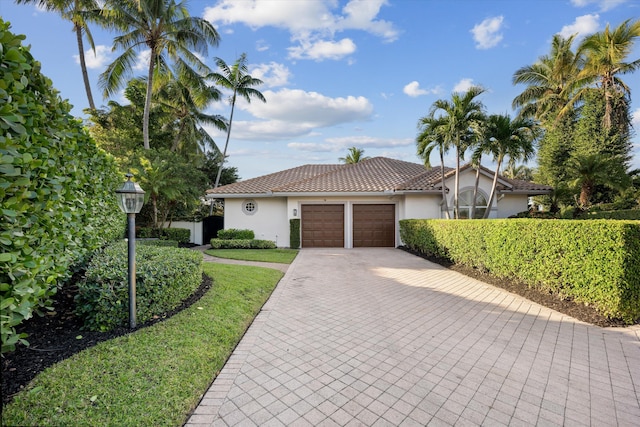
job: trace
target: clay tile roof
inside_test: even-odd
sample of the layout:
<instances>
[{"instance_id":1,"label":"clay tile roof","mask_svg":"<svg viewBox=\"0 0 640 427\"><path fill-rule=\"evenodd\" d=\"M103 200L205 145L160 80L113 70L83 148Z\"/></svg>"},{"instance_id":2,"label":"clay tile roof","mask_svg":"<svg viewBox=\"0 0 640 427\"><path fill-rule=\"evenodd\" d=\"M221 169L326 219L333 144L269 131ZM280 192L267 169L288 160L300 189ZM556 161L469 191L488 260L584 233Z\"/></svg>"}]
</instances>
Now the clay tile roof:
<instances>
[{"instance_id":1,"label":"clay tile roof","mask_svg":"<svg viewBox=\"0 0 640 427\"><path fill-rule=\"evenodd\" d=\"M441 191L441 178L440 167L425 169L424 165L382 157L376 157L353 164L310 164L231 184L206 191L211 195L239 195L281 193L356 193L398 191ZM500 186L499 190L524 193L541 194L549 192L552 187L519 180L512 180L500 177L504 185ZM445 178L453 176L455 169L446 167ZM484 171L492 175L492 171L483 167ZM461 170L471 167L465 164Z\"/></svg>"}]
</instances>

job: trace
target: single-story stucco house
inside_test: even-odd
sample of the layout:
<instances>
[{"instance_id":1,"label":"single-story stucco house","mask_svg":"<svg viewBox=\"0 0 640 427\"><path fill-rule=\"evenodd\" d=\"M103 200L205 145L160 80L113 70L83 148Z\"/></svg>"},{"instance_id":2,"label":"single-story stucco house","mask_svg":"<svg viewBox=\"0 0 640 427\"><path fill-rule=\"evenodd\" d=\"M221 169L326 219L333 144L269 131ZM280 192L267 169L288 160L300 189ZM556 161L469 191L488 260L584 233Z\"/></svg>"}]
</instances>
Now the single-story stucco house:
<instances>
[{"instance_id":1,"label":"single-story stucco house","mask_svg":"<svg viewBox=\"0 0 640 427\"><path fill-rule=\"evenodd\" d=\"M301 221L301 247L338 247L342 248L365 247L394 247L400 244L398 220L406 219L444 218L440 167L426 168L419 164L382 157L375 157L353 164L309 164L227 185L207 191L207 199L224 199L224 229L252 229L257 239L274 240L279 247L289 247L290 219L298 217ZM491 207L490 218L505 218L528 209L528 196L549 194L551 187L524 181L499 177L497 192ZM462 218L470 213L476 170L466 165L460 169L460 184L459 207ZM482 213L486 209L494 173L482 166L479 181L478 207ZM445 168L445 181L449 210L453 211L455 169Z\"/></svg>"}]
</instances>

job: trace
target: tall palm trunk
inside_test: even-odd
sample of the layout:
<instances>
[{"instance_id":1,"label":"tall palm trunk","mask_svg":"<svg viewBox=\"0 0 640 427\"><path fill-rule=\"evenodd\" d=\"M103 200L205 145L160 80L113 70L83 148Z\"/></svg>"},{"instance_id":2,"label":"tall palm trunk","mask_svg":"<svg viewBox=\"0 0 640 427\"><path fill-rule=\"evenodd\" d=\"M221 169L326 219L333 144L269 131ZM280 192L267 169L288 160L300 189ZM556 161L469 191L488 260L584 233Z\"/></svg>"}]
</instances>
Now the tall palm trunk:
<instances>
[{"instance_id":1,"label":"tall palm trunk","mask_svg":"<svg viewBox=\"0 0 640 427\"><path fill-rule=\"evenodd\" d=\"M78 25L74 23L74 29L76 33L80 61L82 74L86 92L90 109L95 111L95 106L89 81L85 58L84 54L84 50L82 36L82 28Z\"/></svg>"},{"instance_id":2,"label":"tall palm trunk","mask_svg":"<svg viewBox=\"0 0 640 427\"><path fill-rule=\"evenodd\" d=\"M455 178L454 199L454 218L459 220L459 182L460 164L459 139L458 141L458 145L456 145L456 165Z\"/></svg>"},{"instance_id":3,"label":"tall palm trunk","mask_svg":"<svg viewBox=\"0 0 640 427\"><path fill-rule=\"evenodd\" d=\"M151 57L149 62L148 75L145 103L143 117L143 142L145 151L150 149L149 132L150 110L152 94L152 90L153 76L155 65L155 59L154 50L152 49L151 53Z\"/></svg>"},{"instance_id":4,"label":"tall palm trunk","mask_svg":"<svg viewBox=\"0 0 640 427\"><path fill-rule=\"evenodd\" d=\"M499 156L497 160L497 164L496 169L494 176L490 195L489 200L487 204L487 208L483 217L483 219L489 218L492 206L496 191L499 171L503 160L503 156Z\"/></svg>"},{"instance_id":5,"label":"tall palm trunk","mask_svg":"<svg viewBox=\"0 0 640 427\"><path fill-rule=\"evenodd\" d=\"M478 164L476 169L476 173L473 193L473 197L470 216L470 219L475 219L477 197L479 185L480 172L481 162L481 157L479 157L478 160Z\"/></svg>"},{"instance_id":6,"label":"tall palm trunk","mask_svg":"<svg viewBox=\"0 0 640 427\"><path fill-rule=\"evenodd\" d=\"M227 134L221 162L218 171L216 179L214 186L214 189L218 187L220 180L223 167L225 161L228 144L229 142L232 123L234 113L234 109L236 100L236 92L234 89L234 93L232 99L232 103L230 117Z\"/></svg>"},{"instance_id":7,"label":"tall palm trunk","mask_svg":"<svg viewBox=\"0 0 640 427\"><path fill-rule=\"evenodd\" d=\"M443 202L444 207L445 211L445 215L446 219L450 219L450 215L449 210L447 199L447 195L445 187L445 173L444 158L444 154L442 149L440 149L441 171L441 186Z\"/></svg>"}]
</instances>

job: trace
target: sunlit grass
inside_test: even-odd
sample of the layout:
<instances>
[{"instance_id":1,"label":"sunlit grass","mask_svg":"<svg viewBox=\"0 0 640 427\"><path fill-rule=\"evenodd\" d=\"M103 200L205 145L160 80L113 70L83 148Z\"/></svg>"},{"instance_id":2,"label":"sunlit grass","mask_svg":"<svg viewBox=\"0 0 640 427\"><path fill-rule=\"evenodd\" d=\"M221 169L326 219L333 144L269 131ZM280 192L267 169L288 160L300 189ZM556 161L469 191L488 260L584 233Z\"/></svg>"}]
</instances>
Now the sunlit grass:
<instances>
[{"instance_id":1,"label":"sunlit grass","mask_svg":"<svg viewBox=\"0 0 640 427\"><path fill-rule=\"evenodd\" d=\"M298 253L298 250L294 249L210 249L205 251L206 254L217 257L222 258L240 260L265 262L269 262L289 264L294 260Z\"/></svg>"},{"instance_id":2,"label":"sunlit grass","mask_svg":"<svg viewBox=\"0 0 640 427\"><path fill-rule=\"evenodd\" d=\"M165 321L125 336L101 343L53 366L40 373L25 390L18 394L12 403L3 408L2 425L119 426L181 426L199 401L282 276L280 271L258 267L205 263L204 271L215 280L212 289L191 307Z\"/></svg>"}]
</instances>

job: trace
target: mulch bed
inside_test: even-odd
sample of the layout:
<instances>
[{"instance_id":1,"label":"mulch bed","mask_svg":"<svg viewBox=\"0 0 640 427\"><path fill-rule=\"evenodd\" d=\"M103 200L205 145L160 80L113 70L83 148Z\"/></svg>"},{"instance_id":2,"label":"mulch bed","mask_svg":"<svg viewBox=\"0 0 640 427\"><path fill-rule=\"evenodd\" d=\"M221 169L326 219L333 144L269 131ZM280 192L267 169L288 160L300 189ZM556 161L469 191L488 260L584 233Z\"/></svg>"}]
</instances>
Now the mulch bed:
<instances>
[{"instance_id":1,"label":"mulch bed","mask_svg":"<svg viewBox=\"0 0 640 427\"><path fill-rule=\"evenodd\" d=\"M524 283L511 279L497 277L470 267L461 265L453 264L447 260L427 255L423 253L413 251L405 247L399 247L404 251L408 252L432 262L442 265L450 269L521 296L529 300L567 315L581 321L602 327L621 327L628 326L620 319L611 319L601 314L593 308L569 299L560 299L557 295L530 287Z\"/></svg>"},{"instance_id":2,"label":"mulch bed","mask_svg":"<svg viewBox=\"0 0 640 427\"><path fill-rule=\"evenodd\" d=\"M82 330L82 321L74 313L75 306L74 299L77 289L72 285L67 285L54 296L53 305L54 311L49 312L42 317L36 315L21 325L18 329L19 334L23 332L28 334L27 341L31 344L27 347L21 345L13 352L2 355L2 404L4 405L12 400L13 396L26 386L37 374L46 368L100 342L112 339L165 320L195 303L212 287L213 282L211 278L203 274L201 286L189 298L185 300L175 309L149 321L139 325L134 329L121 327L108 332L97 332Z\"/></svg>"}]
</instances>

